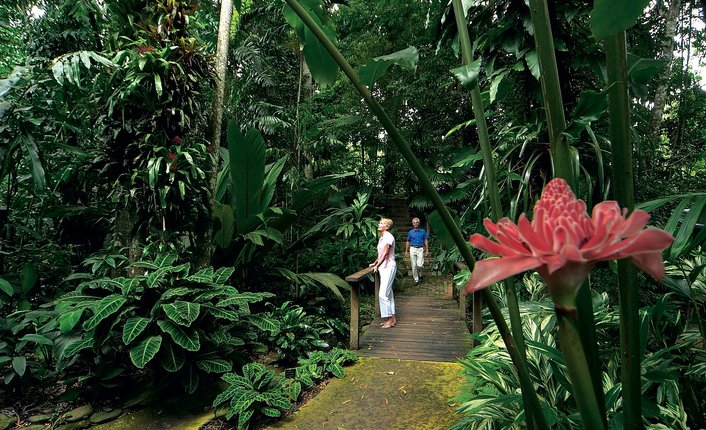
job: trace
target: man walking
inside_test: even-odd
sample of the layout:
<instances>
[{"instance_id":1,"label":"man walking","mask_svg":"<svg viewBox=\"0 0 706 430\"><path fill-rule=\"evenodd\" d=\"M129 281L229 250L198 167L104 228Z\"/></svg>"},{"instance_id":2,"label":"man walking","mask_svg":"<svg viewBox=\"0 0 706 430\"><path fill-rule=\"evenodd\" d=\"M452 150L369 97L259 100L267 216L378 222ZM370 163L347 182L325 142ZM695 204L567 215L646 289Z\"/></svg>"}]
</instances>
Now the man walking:
<instances>
[{"instance_id":1,"label":"man walking","mask_svg":"<svg viewBox=\"0 0 706 430\"><path fill-rule=\"evenodd\" d=\"M405 248L405 258L410 252L412 268L412 273L415 285L419 284L423 278L422 274L422 270L424 262L424 257L429 255L428 235L425 229L419 227L420 222L419 218L414 217L412 221L413 229L409 231Z\"/></svg>"}]
</instances>

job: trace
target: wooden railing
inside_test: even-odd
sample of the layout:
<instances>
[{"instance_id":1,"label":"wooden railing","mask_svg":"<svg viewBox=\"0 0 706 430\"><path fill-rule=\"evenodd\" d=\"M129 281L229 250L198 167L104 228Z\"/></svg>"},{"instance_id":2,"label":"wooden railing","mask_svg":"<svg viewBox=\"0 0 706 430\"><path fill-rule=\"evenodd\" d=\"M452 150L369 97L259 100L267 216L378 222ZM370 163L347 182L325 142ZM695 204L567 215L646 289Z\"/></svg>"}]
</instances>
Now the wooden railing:
<instances>
[{"instance_id":1,"label":"wooden railing","mask_svg":"<svg viewBox=\"0 0 706 430\"><path fill-rule=\"evenodd\" d=\"M368 267L346 277L345 280L351 285L350 296L350 349L355 350L359 349L360 324L360 281L373 272L372 268ZM481 293L477 292L473 294L473 305L472 309L473 321L473 332L476 333L482 330L482 298ZM465 321L466 317L466 297L465 288L459 288L459 315L461 319ZM378 272L375 272L374 279L375 277L375 315L379 315L379 300L377 300L380 286L380 277ZM460 262L455 264L454 268L456 272L464 269L468 266Z\"/></svg>"},{"instance_id":2,"label":"wooden railing","mask_svg":"<svg viewBox=\"0 0 706 430\"><path fill-rule=\"evenodd\" d=\"M350 306L351 310L350 323L350 349L355 350L359 349L360 320L359 316L360 304L360 281L373 272L373 267L368 267L346 277L345 280L351 285L350 296ZM375 296L377 299L380 286L380 277L378 272L375 272ZM379 315L379 301L375 299L375 314Z\"/></svg>"}]
</instances>

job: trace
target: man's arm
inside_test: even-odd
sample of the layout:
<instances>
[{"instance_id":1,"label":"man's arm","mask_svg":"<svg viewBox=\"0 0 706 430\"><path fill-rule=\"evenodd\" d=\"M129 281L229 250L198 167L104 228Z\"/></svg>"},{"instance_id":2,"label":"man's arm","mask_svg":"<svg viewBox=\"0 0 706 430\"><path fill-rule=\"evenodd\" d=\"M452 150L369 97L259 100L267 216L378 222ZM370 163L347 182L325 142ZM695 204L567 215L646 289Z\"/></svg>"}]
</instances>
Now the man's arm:
<instances>
[{"instance_id":1,"label":"man's arm","mask_svg":"<svg viewBox=\"0 0 706 430\"><path fill-rule=\"evenodd\" d=\"M407 256L409 250L410 244L409 240L407 240L406 243L405 247L405 251L404 255Z\"/></svg>"},{"instance_id":2,"label":"man's arm","mask_svg":"<svg viewBox=\"0 0 706 430\"><path fill-rule=\"evenodd\" d=\"M425 255L428 256L429 254L429 249L428 236L428 232L425 231L424 240L425 251Z\"/></svg>"}]
</instances>

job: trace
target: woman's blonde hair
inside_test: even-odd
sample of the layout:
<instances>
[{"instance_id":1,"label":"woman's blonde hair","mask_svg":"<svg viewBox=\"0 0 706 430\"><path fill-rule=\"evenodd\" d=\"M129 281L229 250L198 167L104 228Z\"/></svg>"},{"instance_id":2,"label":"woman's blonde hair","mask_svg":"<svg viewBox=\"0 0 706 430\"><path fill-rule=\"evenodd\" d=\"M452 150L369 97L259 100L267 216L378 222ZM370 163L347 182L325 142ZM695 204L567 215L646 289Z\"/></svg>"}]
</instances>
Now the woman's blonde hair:
<instances>
[{"instance_id":1,"label":"woman's blonde hair","mask_svg":"<svg viewBox=\"0 0 706 430\"><path fill-rule=\"evenodd\" d=\"M380 221L380 223L385 224L388 229L392 228L393 222L391 219L387 218L382 218Z\"/></svg>"}]
</instances>

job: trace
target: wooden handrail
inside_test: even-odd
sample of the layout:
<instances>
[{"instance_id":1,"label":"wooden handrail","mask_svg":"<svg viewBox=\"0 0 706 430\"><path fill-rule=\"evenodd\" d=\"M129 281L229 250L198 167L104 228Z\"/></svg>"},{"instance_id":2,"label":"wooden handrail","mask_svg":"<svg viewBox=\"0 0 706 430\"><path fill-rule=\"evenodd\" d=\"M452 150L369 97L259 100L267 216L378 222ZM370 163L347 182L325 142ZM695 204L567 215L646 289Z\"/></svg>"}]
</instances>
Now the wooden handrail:
<instances>
[{"instance_id":1,"label":"wooden handrail","mask_svg":"<svg viewBox=\"0 0 706 430\"><path fill-rule=\"evenodd\" d=\"M374 271L372 267L368 267L346 277L345 281L351 285L350 294L350 306L351 310L350 323L350 349L355 350L359 349L359 343L360 325L359 321L360 303L360 289L359 284L361 280L367 277L370 273L375 273L375 297L377 298L379 293L380 279L379 273ZM375 300L375 310L376 314L379 314L379 301Z\"/></svg>"},{"instance_id":2,"label":"wooden handrail","mask_svg":"<svg viewBox=\"0 0 706 430\"><path fill-rule=\"evenodd\" d=\"M482 308L483 304L481 292L477 291L473 293L472 316L472 329L473 333L477 333L481 331L483 326L482 315ZM466 291L463 287L459 289L459 308L463 319L465 320L466 316ZM467 265L463 262L456 262L454 266L456 272L467 269ZM477 343L474 339L473 343L474 347Z\"/></svg>"}]
</instances>

